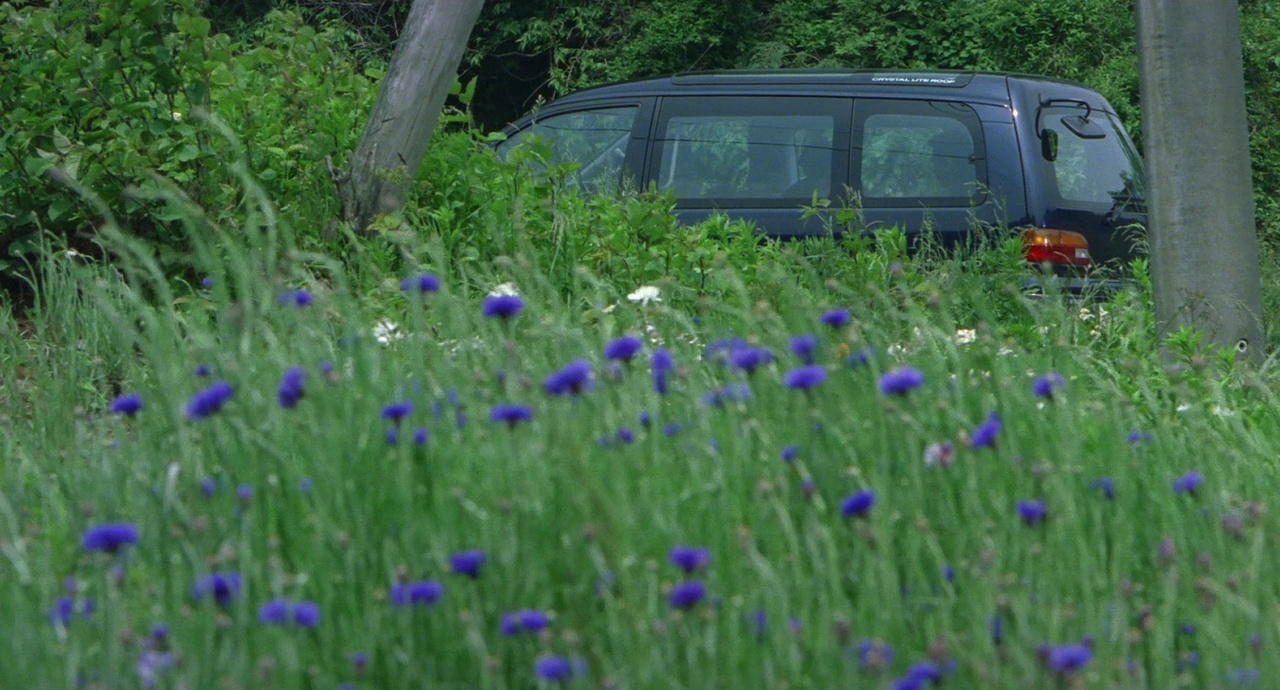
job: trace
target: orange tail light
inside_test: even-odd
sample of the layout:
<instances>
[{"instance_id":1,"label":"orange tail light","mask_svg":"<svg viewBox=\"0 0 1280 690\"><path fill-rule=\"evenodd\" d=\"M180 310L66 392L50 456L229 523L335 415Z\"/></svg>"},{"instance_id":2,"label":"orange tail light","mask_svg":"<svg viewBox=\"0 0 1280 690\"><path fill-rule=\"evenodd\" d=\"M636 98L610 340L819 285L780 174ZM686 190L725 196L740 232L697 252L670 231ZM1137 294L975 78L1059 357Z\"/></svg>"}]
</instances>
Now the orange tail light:
<instances>
[{"instance_id":1,"label":"orange tail light","mask_svg":"<svg viewBox=\"0 0 1280 690\"><path fill-rule=\"evenodd\" d=\"M1079 233L1061 230L1042 228L1029 228L1021 233L1024 256L1028 262L1076 266L1088 266L1093 262L1089 252L1087 239Z\"/></svg>"}]
</instances>

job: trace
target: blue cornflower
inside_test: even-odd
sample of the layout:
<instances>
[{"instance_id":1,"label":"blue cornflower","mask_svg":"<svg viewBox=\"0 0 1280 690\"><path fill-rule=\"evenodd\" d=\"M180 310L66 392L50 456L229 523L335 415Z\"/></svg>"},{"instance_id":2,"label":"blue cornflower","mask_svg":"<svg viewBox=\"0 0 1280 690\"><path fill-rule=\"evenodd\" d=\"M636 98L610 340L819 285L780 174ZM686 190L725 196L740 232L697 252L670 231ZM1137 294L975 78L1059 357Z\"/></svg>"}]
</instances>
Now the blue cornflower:
<instances>
[{"instance_id":1,"label":"blue cornflower","mask_svg":"<svg viewBox=\"0 0 1280 690\"><path fill-rule=\"evenodd\" d=\"M751 398L750 389L747 383L739 383L737 384L728 384L719 389L707 392L703 398L703 405L710 407L720 407L726 402L745 402Z\"/></svg>"},{"instance_id":2,"label":"blue cornflower","mask_svg":"<svg viewBox=\"0 0 1280 690\"><path fill-rule=\"evenodd\" d=\"M943 575L946 582L950 583L954 583L955 576L955 572L953 567L948 563L943 565Z\"/></svg>"},{"instance_id":3,"label":"blue cornflower","mask_svg":"<svg viewBox=\"0 0 1280 690\"><path fill-rule=\"evenodd\" d=\"M437 276L430 273L422 273L417 275L405 278L401 282L401 289L406 292L415 291L419 293L425 293L438 291L440 287L440 282Z\"/></svg>"},{"instance_id":4,"label":"blue cornflower","mask_svg":"<svg viewBox=\"0 0 1280 690\"><path fill-rule=\"evenodd\" d=\"M310 292L304 289L282 291L277 297L278 303L282 305L292 305L298 307L303 307L311 305L313 301L313 297Z\"/></svg>"},{"instance_id":5,"label":"blue cornflower","mask_svg":"<svg viewBox=\"0 0 1280 690\"><path fill-rule=\"evenodd\" d=\"M522 631L537 633L549 626L549 618L544 612L533 609L526 609L510 613L504 614L501 621L500 630L504 635L515 635Z\"/></svg>"},{"instance_id":6,"label":"blue cornflower","mask_svg":"<svg viewBox=\"0 0 1280 690\"><path fill-rule=\"evenodd\" d=\"M499 627L499 631L502 635L509 636L515 636L521 632L521 627L516 613L506 613L501 616Z\"/></svg>"},{"instance_id":7,"label":"blue cornflower","mask_svg":"<svg viewBox=\"0 0 1280 690\"><path fill-rule=\"evenodd\" d=\"M851 322L851 314L847 309L841 308L836 308L822 313L819 317L820 322L833 328L840 328Z\"/></svg>"},{"instance_id":8,"label":"blue cornflower","mask_svg":"<svg viewBox=\"0 0 1280 690\"><path fill-rule=\"evenodd\" d=\"M362 672L368 664L368 654L362 651L357 651L351 655L351 661L357 672Z\"/></svg>"},{"instance_id":9,"label":"blue cornflower","mask_svg":"<svg viewBox=\"0 0 1280 690\"><path fill-rule=\"evenodd\" d=\"M875 348L865 348L865 349L852 353L846 357L845 363L851 367L858 367L867 365L875 354L876 352Z\"/></svg>"},{"instance_id":10,"label":"blue cornflower","mask_svg":"<svg viewBox=\"0 0 1280 690\"><path fill-rule=\"evenodd\" d=\"M385 434L385 439L388 445L397 445L399 441L399 431L398 427L390 427Z\"/></svg>"},{"instance_id":11,"label":"blue cornflower","mask_svg":"<svg viewBox=\"0 0 1280 690\"><path fill-rule=\"evenodd\" d=\"M206 497L211 497L217 487L217 484L215 479L211 477L205 477L201 482L201 492Z\"/></svg>"},{"instance_id":12,"label":"blue cornflower","mask_svg":"<svg viewBox=\"0 0 1280 690\"><path fill-rule=\"evenodd\" d=\"M461 574L474 579L479 577L480 571L487 560L487 554L482 550L474 549L454 553L450 557L451 568L454 573Z\"/></svg>"},{"instance_id":13,"label":"blue cornflower","mask_svg":"<svg viewBox=\"0 0 1280 690\"><path fill-rule=\"evenodd\" d=\"M503 422L507 424L509 428L514 428L519 422L532 420L533 416L533 411L531 407L527 405L506 403L501 403L493 406L490 412L490 419L495 422Z\"/></svg>"},{"instance_id":14,"label":"blue cornflower","mask_svg":"<svg viewBox=\"0 0 1280 690\"><path fill-rule=\"evenodd\" d=\"M573 677L575 670L575 664L567 658L556 656L545 656L537 659L534 666L535 674L542 680L553 682L566 682Z\"/></svg>"},{"instance_id":15,"label":"blue cornflower","mask_svg":"<svg viewBox=\"0 0 1280 690\"><path fill-rule=\"evenodd\" d=\"M669 437L673 436L683 428L681 424L673 422L663 426L662 431L663 435Z\"/></svg>"},{"instance_id":16,"label":"blue cornflower","mask_svg":"<svg viewBox=\"0 0 1280 690\"><path fill-rule=\"evenodd\" d=\"M766 633L767 613L763 609L755 611L747 617L752 626L754 631L755 637L758 641L763 641Z\"/></svg>"},{"instance_id":17,"label":"blue cornflower","mask_svg":"<svg viewBox=\"0 0 1280 690\"><path fill-rule=\"evenodd\" d=\"M221 380L208 387L196 392L189 401L184 414L189 420L204 419L219 411L234 394L234 387L226 380Z\"/></svg>"},{"instance_id":18,"label":"blue cornflower","mask_svg":"<svg viewBox=\"0 0 1280 690\"><path fill-rule=\"evenodd\" d=\"M1069 675L1085 667L1092 660L1092 651L1088 645L1076 643L1049 647L1044 654L1044 661L1047 667L1053 672L1064 675Z\"/></svg>"},{"instance_id":19,"label":"blue cornflower","mask_svg":"<svg viewBox=\"0 0 1280 690\"><path fill-rule=\"evenodd\" d=\"M398 425L403 419L413 411L414 407L413 403L409 401L402 401L386 405L381 412L381 418L393 421Z\"/></svg>"},{"instance_id":20,"label":"blue cornflower","mask_svg":"<svg viewBox=\"0 0 1280 690\"><path fill-rule=\"evenodd\" d=\"M1172 486L1175 493L1184 493L1194 496L1204 480L1203 476L1198 470L1193 470L1172 481Z\"/></svg>"},{"instance_id":21,"label":"blue cornflower","mask_svg":"<svg viewBox=\"0 0 1280 690\"><path fill-rule=\"evenodd\" d=\"M143 408L143 401L141 395L137 393L130 393L120 395L113 400L110 406L110 411L113 413L131 417Z\"/></svg>"},{"instance_id":22,"label":"blue cornflower","mask_svg":"<svg viewBox=\"0 0 1280 690\"><path fill-rule=\"evenodd\" d=\"M812 365L814 362L814 355L816 351L818 343L817 336L812 334L804 334L791 337L790 350L795 355L806 365Z\"/></svg>"},{"instance_id":23,"label":"blue cornflower","mask_svg":"<svg viewBox=\"0 0 1280 690\"><path fill-rule=\"evenodd\" d=\"M827 372L825 368L819 365L807 365L788 371L783 377L783 382L787 387L807 392L827 380Z\"/></svg>"},{"instance_id":24,"label":"blue cornflower","mask_svg":"<svg viewBox=\"0 0 1280 690\"><path fill-rule=\"evenodd\" d=\"M863 639L858 646L858 659L861 667L870 670L884 670L892 666L893 656L893 647L887 643L877 640Z\"/></svg>"},{"instance_id":25,"label":"blue cornflower","mask_svg":"<svg viewBox=\"0 0 1280 690\"><path fill-rule=\"evenodd\" d=\"M870 511L874 505L876 500L876 495L874 490L861 490L845 498L841 505L841 514L845 517L865 517Z\"/></svg>"},{"instance_id":26,"label":"blue cornflower","mask_svg":"<svg viewBox=\"0 0 1280 690\"><path fill-rule=\"evenodd\" d=\"M51 623L64 628L69 626L76 611L76 600L72 597L60 597L50 609L48 616ZM95 607L92 599L85 599L80 602L80 612L82 617L88 618Z\"/></svg>"},{"instance_id":27,"label":"blue cornflower","mask_svg":"<svg viewBox=\"0 0 1280 690\"><path fill-rule=\"evenodd\" d=\"M260 622L266 624L284 625L288 623L289 617L290 603L287 599L277 598L269 601L260 608L258 616Z\"/></svg>"},{"instance_id":28,"label":"blue cornflower","mask_svg":"<svg viewBox=\"0 0 1280 690\"><path fill-rule=\"evenodd\" d=\"M773 358L772 352L765 348L744 345L728 352L728 360L733 366L750 374L758 368L771 362Z\"/></svg>"},{"instance_id":29,"label":"blue cornflower","mask_svg":"<svg viewBox=\"0 0 1280 690\"><path fill-rule=\"evenodd\" d=\"M238 486L236 491L238 500L243 504L250 502L254 494L254 490L252 485L245 483Z\"/></svg>"},{"instance_id":30,"label":"blue cornflower","mask_svg":"<svg viewBox=\"0 0 1280 690\"><path fill-rule=\"evenodd\" d=\"M131 523L110 523L91 527L83 533L83 547L89 551L102 551L114 554L125 546L136 544L139 537L137 527Z\"/></svg>"},{"instance_id":31,"label":"blue cornflower","mask_svg":"<svg viewBox=\"0 0 1280 690\"><path fill-rule=\"evenodd\" d=\"M625 444L633 443L634 439L634 431L628 427L620 427L616 433L616 438L621 442Z\"/></svg>"},{"instance_id":32,"label":"blue cornflower","mask_svg":"<svg viewBox=\"0 0 1280 690\"><path fill-rule=\"evenodd\" d=\"M241 578L238 572L232 571L208 573L201 577L193 584L192 591L193 598L200 600L207 596L211 597L220 605L225 606L229 605L234 597L241 591Z\"/></svg>"},{"instance_id":33,"label":"blue cornflower","mask_svg":"<svg viewBox=\"0 0 1280 690\"><path fill-rule=\"evenodd\" d=\"M1108 477L1102 477L1095 480L1090 483L1090 488L1100 488L1105 498L1109 500L1114 500L1114 486L1112 478Z\"/></svg>"},{"instance_id":34,"label":"blue cornflower","mask_svg":"<svg viewBox=\"0 0 1280 690\"><path fill-rule=\"evenodd\" d=\"M750 347L745 341L737 337L717 339L704 347L702 356L705 361L712 361L721 364L728 362L731 354L737 350Z\"/></svg>"},{"instance_id":35,"label":"blue cornflower","mask_svg":"<svg viewBox=\"0 0 1280 690\"><path fill-rule=\"evenodd\" d=\"M208 365L204 364L198 364L193 370L193 375L198 378L202 378L210 376L212 372L212 368Z\"/></svg>"},{"instance_id":36,"label":"blue cornflower","mask_svg":"<svg viewBox=\"0 0 1280 690\"><path fill-rule=\"evenodd\" d=\"M1003 618L999 615L995 615L990 620L990 632L993 643L997 646L1003 644L1004 639L1003 630Z\"/></svg>"},{"instance_id":37,"label":"blue cornflower","mask_svg":"<svg viewBox=\"0 0 1280 690\"><path fill-rule=\"evenodd\" d=\"M294 408L304 395L305 371L300 367L291 367L284 372L278 387L278 400L281 407L286 408Z\"/></svg>"},{"instance_id":38,"label":"blue cornflower","mask_svg":"<svg viewBox=\"0 0 1280 690\"><path fill-rule=\"evenodd\" d=\"M320 372L326 377L334 375L335 365L331 360L325 359L320 362Z\"/></svg>"},{"instance_id":39,"label":"blue cornflower","mask_svg":"<svg viewBox=\"0 0 1280 690\"><path fill-rule=\"evenodd\" d=\"M669 350L662 348L657 348L651 353L650 362L654 389L659 395L664 395L669 391L668 374L675 366L673 357Z\"/></svg>"},{"instance_id":40,"label":"blue cornflower","mask_svg":"<svg viewBox=\"0 0 1280 690\"><path fill-rule=\"evenodd\" d=\"M413 430L413 443L416 445L423 445L427 443L429 436L427 429L422 427L418 427Z\"/></svg>"},{"instance_id":41,"label":"blue cornflower","mask_svg":"<svg viewBox=\"0 0 1280 690\"><path fill-rule=\"evenodd\" d=\"M1034 500L1019 500L1016 505L1019 515L1026 525L1032 526L1041 522L1047 517L1047 503L1042 499Z\"/></svg>"},{"instance_id":42,"label":"blue cornflower","mask_svg":"<svg viewBox=\"0 0 1280 690\"><path fill-rule=\"evenodd\" d=\"M1133 431L1128 434L1126 440L1128 444L1135 445L1144 442L1149 442L1154 440L1154 436L1151 432Z\"/></svg>"},{"instance_id":43,"label":"blue cornflower","mask_svg":"<svg viewBox=\"0 0 1280 690\"><path fill-rule=\"evenodd\" d=\"M971 443L973 447L978 448L984 447L995 448L997 439L1002 429L1001 419L998 413L992 411L989 415L986 420L975 429L971 437Z\"/></svg>"},{"instance_id":44,"label":"blue cornflower","mask_svg":"<svg viewBox=\"0 0 1280 690\"><path fill-rule=\"evenodd\" d=\"M303 493L308 493L311 489L313 485L313 480L309 477L303 477L299 483L299 491Z\"/></svg>"},{"instance_id":45,"label":"blue cornflower","mask_svg":"<svg viewBox=\"0 0 1280 690\"><path fill-rule=\"evenodd\" d=\"M641 411L638 417L638 421L641 426L645 428L649 428L652 424L652 417L648 411Z\"/></svg>"},{"instance_id":46,"label":"blue cornflower","mask_svg":"<svg viewBox=\"0 0 1280 690\"><path fill-rule=\"evenodd\" d=\"M671 549L669 556L670 562L678 568L687 573L692 573L708 566L711 560L710 550L706 548L678 545Z\"/></svg>"},{"instance_id":47,"label":"blue cornflower","mask_svg":"<svg viewBox=\"0 0 1280 690\"><path fill-rule=\"evenodd\" d=\"M320 607L315 601L301 601L294 604L292 613L294 622L298 625L307 628L314 628L320 623Z\"/></svg>"},{"instance_id":48,"label":"blue cornflower","mask_svg":"<svg viewBox=\"0 0 1280 690\"><path fill-rule=\"evenodd\" d=\"M795 445L789 445L784 447L781 453L781 458L783 462L792 463L799 453L799 447Z\"/></svg>"},{"instance_id":49,"label":"blue cornflower","mask_svg":"<svg viewBox=\"0 0 1280 690\"><path fill-rule=\"evenodd\" d=\"M1058 373L1054 371L1050 371L1046 375L1036 378L1033 382L1032 387L1032 391L1035 396L1052 400L1055 391L1065 385L1065 379Z\"/></svg>"},{"instance_id":50,"label":"blue cornflower","mask_svg":"<svg viewBox=\"0 0 1280 690\"><path fill-rule=\"evenodd\" d=\"M924 374L919 370L908 366L885 373L881 378L879 384L880 391L886 395L902 395L924 384Z\"/></svg>"},{"instance_id":51,"label":"blue cornflower","mask_svg":"<svg viewBox=\"0 0 1280 690\"><path fill-rule=\"evenodd\" d=\"M201 281L201 287L206 290L210 289L214 286L215 282L214 278L210 276L204 276Z\"/></svg>"},{"instance_id":52,"label":"blue cornflower","mask_svg":"<svg viewBox=\"0 0 1280 690\"><path fill-rule=\"evenodd\" d=\"M677 609L686 610L694 607L705 597L706 593L704 584L696 579L675 585L670 592L670 605Z\"/></svg>"},{"instance_id":53,"label":"blue cornflower","mask_svg":"<svg viewBox=\"0 0 1280 690\"><path fill-rule=\"evenodd\" d=\"M393 605L397 606L414 605L430 606L435 603L443 596L444 590L443 585L435 579L410 583L397 583L392 585L390 598Z\"/></svg>"},{"instance_id":54,"label":"blue cornflower","mask_svg":"<svg viewBox=\"0 0 1280 690\"><path fill-rule=\"evenodd\" d=\"M517 295L489 295L482 302L482 312L485 317L507 319L515 317L523 308L524 304L522 299Z\"/></svg>"},{"instance_id":55,"label":"blue cornflower","mask_svg":"<svg viewBox=\"0 0 1280 690\"><path fill-rule=\"evenodd\" d=\"M926 684L935 684L941 681L942 676L940 668L935 662L924 661L913 665L908 671L906 675L895 680L892 686L894 690L922 690Z\"/></svg>"},{"instance_id":56,"label":"blue cornflower","mask_svg":"<svg viewBox=\"0 0 1280 690\"><path fill-rule=\"evenodd\" d=\"M625 335L607 343L604 349L604 355L606 359L626 361L628 362L643 348L643 342L640 338L633 335Z\"/></svg>"},{"instance_id":57,"label":"blue cornflower","mask_svg":"<svg viewBox=\"0 0 1280 690\"><path fill-rule=\"evenodd\" d=\"M547 376L544 382L544 387L547 393L554 395L580 394L591 387L592 371L590 362L584 359L579 359L571 362L561 369Z\"/></svg>"}]
</instances>

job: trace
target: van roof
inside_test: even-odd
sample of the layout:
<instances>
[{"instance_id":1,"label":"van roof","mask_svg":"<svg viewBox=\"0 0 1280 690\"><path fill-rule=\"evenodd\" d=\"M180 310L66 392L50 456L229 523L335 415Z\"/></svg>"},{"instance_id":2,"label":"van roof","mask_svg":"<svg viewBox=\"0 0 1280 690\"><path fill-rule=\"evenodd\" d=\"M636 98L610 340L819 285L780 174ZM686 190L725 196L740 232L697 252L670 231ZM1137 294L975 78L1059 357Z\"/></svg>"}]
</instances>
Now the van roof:
<instances>
[{"instance_id":1,"label":"van roof","mask_svg":"<svg viewBox=\"0 0 1280 690\"><path fill-rule=\"evenodd\" d=\"M943 98L954 98L963 93L964 100L1001 104L1009 103L1011 82L1024 87L1040 84L1092 92L1086 85L1071 81L1021 73L952 70L838 69L777 69L773 70L725 70L682 73L666 76L638 79L588 88L568 94L557 100L563 102L589 99L679 94L694 91L701 94L722 91L728 94L745 88L757 93L782 92L810 95L831 94L847 94L852 86L862 93L884 89L886 96L893 92L930 93Z\"/></svg>"}]
</instances>

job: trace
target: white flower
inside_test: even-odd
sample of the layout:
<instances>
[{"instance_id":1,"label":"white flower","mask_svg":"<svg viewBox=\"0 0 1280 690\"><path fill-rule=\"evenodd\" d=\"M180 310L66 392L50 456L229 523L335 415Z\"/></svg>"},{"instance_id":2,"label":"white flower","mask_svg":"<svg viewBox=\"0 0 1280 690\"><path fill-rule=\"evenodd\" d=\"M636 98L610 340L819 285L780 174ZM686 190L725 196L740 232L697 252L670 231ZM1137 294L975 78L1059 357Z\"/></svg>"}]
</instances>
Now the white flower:
<instances>
[{"instance_id":1,"label":"white flower","mask_svg":"<svg viewBox=\"0 0 1280 690\"><path fill-rule=\"evenodd\" d=\"M66 257L71 258L77 258L87 256L73 248L67 248L64 253Z\"/></svg>"},{"instance_id":2,"label":"white flower","mask_svg":"<svg viewBox=\"0 0 1280 690\"><path fill-rule=\"evenodd\" d=\"M1215 416L1224 417L1231 417L1236 416L1236 412L1221 405L1216 405L1212 411Z\"/></svg>"},{"instance_id":3,"label":"white flower","mask_svg":"<svg viewBox=\"0 0 1280 690\"><path fill-rule=\"evenodd\" d=\"M609 314L613 312L616 308L616 304L610 304L604 307L600 310L605 314Z\"/></svg>"},{"instance_id":4,"label":"white flower","mask_svg":"<svg viewBox=\"0 0 1280 690\"><path fill-rule=\"evenodd\" d=\"M374 325L372 332L375 339L382 345L388 345L393 342L403 338L404 334L400 332L399 327L396 323L388 320L384 320Z\"/></svg>"},{"instance_id":5,"label":"white flower","mask_svg":"<svg viewBox=\"0 0 1280 690\"><path fill-rule=\"evenodd\" d=\"M955 332L954 339L957 344L962 345L970 344L976 341L976 329L960 329Z\"/></svg>"},{"instance_id":6,"label":"white flower","mask_svg":"<svg viewBox=\"0 0 1280 690\"><path fill-rule=\"evenodd\" d=\"M172 121L179 122L183 120L183 116L180 112L176 111L172 111L171 114Z\"/></svg>"},{"instance_id":7,"label":"white flower","mask_svg":"<svg viewBox=\"0 0 1280 690\"><path fill-rule=\"evenodd\" d=\"M508 282L497 285L489 292L489 296L518 296L519 294L514 283Z\"/></svg>"},{"instance_id":8,"label":"white flower","mask_svg":"<svg viewBox=\"0 0 1280 690\"><path fill-rule=\"evenodd\" d=\"M654 286L645 285L639 287L633 292L627 295L627 299L633 303L638 303L646 306L651 303L661 302L660 289Z\"/></svg>"}]
</instances>

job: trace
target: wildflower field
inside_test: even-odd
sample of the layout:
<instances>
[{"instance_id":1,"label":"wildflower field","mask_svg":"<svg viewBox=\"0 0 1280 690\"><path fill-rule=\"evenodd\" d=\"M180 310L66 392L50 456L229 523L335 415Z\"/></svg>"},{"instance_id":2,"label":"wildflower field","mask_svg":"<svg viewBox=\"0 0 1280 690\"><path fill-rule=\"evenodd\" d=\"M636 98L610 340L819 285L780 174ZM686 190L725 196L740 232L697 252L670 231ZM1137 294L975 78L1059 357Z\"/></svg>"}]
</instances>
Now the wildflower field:
<instances>
[{"instance_id":1,"label":"wildflower field","mask_svg":"<svg viewBox=\"0 0 1280 690\"><path fill-rule=\"evenodd\" d=\"M199 244L201 276L188 282L158 272L144 248L119 237L114 264L51 249L36 268L41 288L28 315L1 312L0 381L0 688L894 688L1271 688L1280 680L1280 584L1271 567L1280 525L1267 505L1280 483L1273 468L1280 439L1272 366L1251 369L1199 348L1193 332L1175 335L1173 367L1155 351L1148 290L1085 306L1056 296L1032 299L953 264L868 262L857 284L823 280L817 268L759 273L748 286L723 265L719 296L709 300L677 282L623 287L579 273L570 291L549 283L539 266L511 260L484 274L421 254L415 268L360 286L331 261L227 243Z\"/></svg>"}]
</instances>

